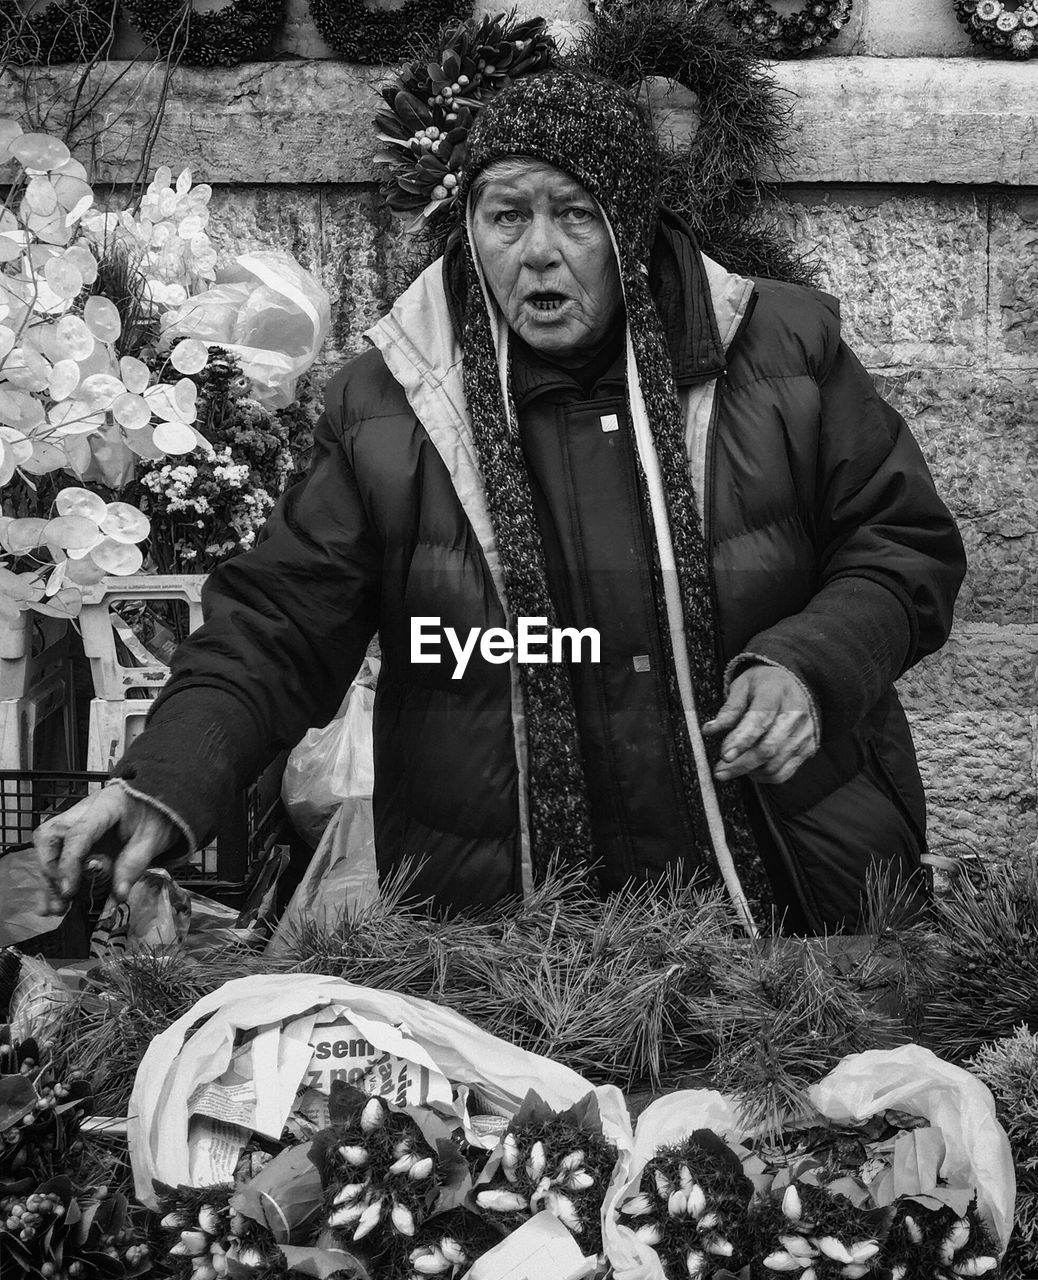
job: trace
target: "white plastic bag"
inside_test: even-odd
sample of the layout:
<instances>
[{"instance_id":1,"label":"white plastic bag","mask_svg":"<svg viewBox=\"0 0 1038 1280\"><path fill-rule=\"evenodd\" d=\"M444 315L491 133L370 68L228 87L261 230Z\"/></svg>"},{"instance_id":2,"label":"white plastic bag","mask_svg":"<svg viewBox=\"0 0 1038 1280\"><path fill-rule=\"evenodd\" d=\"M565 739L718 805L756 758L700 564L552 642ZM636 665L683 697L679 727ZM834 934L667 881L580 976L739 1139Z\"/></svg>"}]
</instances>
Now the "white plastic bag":
<instances>
[{"instance_id":1,"label":"white plastic bag","mask_svg":"<svg viewBox=\"0 0 1038 1280\"><path fill-rule=\"evenodd\" d=\"M350 688L336 717L322 728L311 729L288 755L282 785L282 798L292 824L302 837L316 847L343 801L355 797L371 797L374 781L372 726L375 684L381 664L378 658L368 657Z\"/></svg>"},{"instance_id":2,"label":"white plastic bag","mask_svg":"<svg viewBox=\"0 0 1038 1280\"><path fill-rule=\"evenodd\" d=\"M233 267L219 270L215 286L194 296L163 318L163 339L190 337L221 346L237 357L245 377L251 380L253 397L274 408L284 408L294 401L296 380L312 365L330 328L330 301L324 287L287 252L268 249L238 256Z\"/></svg>"},{"instance_id":3,"label":"white plastic bag","mask_svg":"<svg viewBox=\"0 0 1038 1280\"><path fill-rule=\"evenodd\" d=\"M997 1121L991 1092L972 1074L944 1061L925 1048L912 1044L889 1050L876 1050L847 1057L810 1091L810 1100L824 1116L837 1122L862 1121L890 1109L925 1117L940 1134L945 1155L934 1172L949 1188L977 1193L980 1213L991 1224L1004 1251L1012 1229L1015 1203L1015 1171L1009 1141ZM604 1246L618 1280L666 1280L658 1255L615 1216L616 1208L638 1190L645 1165L659 1147L678 1142L697 1129L711 1129L720 1136L737 1140L745 1138L732 1103L717 1091L691 1090L669 1094L647 1107L636 1124L630 1167L614 1181L604 1209ZM933 1189L926 1169L908 1172L909 1177L918 1175L918 1185L902 1180L898 1195L927 1194Z\"/></svg>"},{"instance_id":4,"label":"white plastic bag","mask_svg":"<svg viewBox=\"0 0 1038 1280\"><path fill-rule=\"evenodd\" d=\"M420 999L351 984L341 979L304 974L251 976L232 981L205 997L151 1043L138 1070L128 1110L128 1140L138 1200L152 1208L158 1207L152 1180L172 1185L206 1185L203 1181L192 1182L193 1159L189 1133L191 1103L212 1083L219 1080L241 1053L238 1032L249 1032L253 1065L262 1057L262 1089L254 1089L265 1112L276 1112L287 1097L293 1098L311 1063L310 1037L318 1017L346 1017L371 1044L457 1084L475 1087L490 1105L510 1115L533 1088L555 1109L568 1107L592 1090L591 1083L570 1069L494 1037L454 1011ZM595 1088L605 1135L616 1143L623 1159L630 1158L631 1125L621 1091L612 1085ZM228 1143L248 1136L238 1128L225 1135ZM271 1113L264 1122L276 1129L277 1116Z\"/></svg>"},{"instance_id":5,"label":"white plastic bag","mask_svg":"<svg viewBox=\"0 0 1038 1280\"><path fill-rule=\"evenodd\" d=\"M615 1280L667 1280L659 1256L650 1246L639 1240L632 1229L616 1219L616 1208L638 1191L645 1166L660 1146L679 1142L698 1129L711 1129L722 1137L738 1138L742 1134L730 1102L719 1092L711 1090L683 1090L665 1096L650 1104L640 1116L635 1131L631 1155L618 1170L603 1205L603 1247L613 1267Z\"/></svg>"},{"instance_id":6,"label":"white plastic bag","mask_svg":"<svg viewBox=\"0 0 1038 1280\"><path fill-rule=\"evenodd\" d=\"M978 1192L978 1206L983 1217L990 1222L1004 1251L1013 1226L1016 1187L1015 1168L1008 1138L996 1118L994 1100L988 1088L969 1072L945 1061L920 1045L910 1044L891 1050L875 1050L848 1056L809 1092L811 1100L821 1113L834 1121L863 1120L888 1109L924 1116L943 1138L944 1154L935 1172L948 1187Z\"/></svg>"}]
</instances>

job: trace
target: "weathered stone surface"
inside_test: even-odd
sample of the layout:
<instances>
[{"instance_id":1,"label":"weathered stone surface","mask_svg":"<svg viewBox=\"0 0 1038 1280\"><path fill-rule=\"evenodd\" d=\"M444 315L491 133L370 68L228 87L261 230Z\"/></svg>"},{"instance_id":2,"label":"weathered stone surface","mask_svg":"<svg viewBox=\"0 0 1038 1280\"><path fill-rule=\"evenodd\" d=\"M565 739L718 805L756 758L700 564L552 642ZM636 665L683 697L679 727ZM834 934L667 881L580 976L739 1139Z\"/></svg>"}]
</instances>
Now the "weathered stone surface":
<instances>
[{"instance_id":1,"label":"weathered stone surface","mask_svg":"<svg viewBox=\"0 0 1038 1280\"><path fill-rule=\"evenodd\" d=\"M798 96L793 113L792 156L782 177L789 182L1038 184L1038 96L1033 91L1033 64L987 59L817 57L774 64L775 80ZM370 122L387 69L323 60L300 60L222 68L179 68L172 76L167 107L152 162L191 165L214 183L353 182L371 180L374 144ZM77 136L83 138L108 130L104 152L96 157L96 176L105 181L131 181L140 162L148 124L156 115L163 80L158 68L111 62L92 73L91 85L113 84L100 106L83 120ZM31 95L62 101L67 88L61 68L24 70L8 68L0 85L0 114L21 115L28 81Z\"/></svg>"},{"instance_id":2,"label":"weathered stone surface","mask_svg":"<svg viewBox=\"0 0 1038 1280\"><path fill-rule=\"evenodd\" d=\"M949 0L867 0L862 0L863 24L860 41L854 52L882 57L943 56L948 57L967 56L976 51L963 27L957 20Z\"/></svg>"},{"instance_id":3,"label":"weathered stone surface","mask_svg":"<svg viewBox=\"0 0 1038 1280\"><path fill-rule=\"evenodd\" d=\"M1037 838L1035 708L1038 699L1038 627L967 625L958 627L945 648L910 671L899 685L912 725L930 805L930 836L933 849L949 853L975 851L989 858L1026 854Z\"/></svg>"},{"instance_id":4,"label":"weathered stone surface","mask_svg":"<svg viewBox=\"0 0 1038 1280\"><path fill-rule=\"evenodd\" d=\"M959 618L975 622L1028 623L1038 618L1038 401L1038 388L1027 373L1000 374L979 369L922 369L877 377L881 392L909 421L934 475L938 489L958 519L971 566L959 602Z\"/></svg>"},{"instance_id":5,"label":"weathered stone surface","mask_svg":"<svg viewBox=\"0 0 1038 1280\"><path fill-rule=\"evenodd\" d=\"M1031 369L1038 369L1038 194L1032 193L993 200L989 252L991 281L989 323L990 358L993 363Z\"/></svg>"},{"instance_id":6,"label":"weathered stone surface","mask_svg":"<svg viewBox=\"0 0 1038 1280\"><path fill-rule=\"evenodd\" d=\"M811 252L820 269L820 285L840 298L845 334L862 360L871 368L895 365L960 365L973 362L985 348L987 317L987 201L957 190L934 192L915 189L903 193L882 188L840 188L835 190L786 188L770 206L798 245Z\"/></svg>"}]
</instances>

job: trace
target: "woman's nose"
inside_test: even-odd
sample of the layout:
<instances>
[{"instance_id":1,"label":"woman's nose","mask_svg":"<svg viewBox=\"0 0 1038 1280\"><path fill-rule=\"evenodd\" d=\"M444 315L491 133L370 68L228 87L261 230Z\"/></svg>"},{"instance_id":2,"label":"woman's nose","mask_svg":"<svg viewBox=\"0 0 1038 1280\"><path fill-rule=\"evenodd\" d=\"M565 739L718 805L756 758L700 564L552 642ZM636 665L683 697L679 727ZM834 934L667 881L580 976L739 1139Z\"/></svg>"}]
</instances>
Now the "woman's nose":
<instances>
[{"instance_id":1,"label":"woman's nose","mask_svg":"<svg viewBox=\"0 0 1038 1280\"><path fill-rule=\"evenodd\" d=\"M560 257L558 232L551 218L535 215L531 220L523 237L522 258L523 264L535 270L543 270L557 263Z\"/></svg>"}]
</instances>

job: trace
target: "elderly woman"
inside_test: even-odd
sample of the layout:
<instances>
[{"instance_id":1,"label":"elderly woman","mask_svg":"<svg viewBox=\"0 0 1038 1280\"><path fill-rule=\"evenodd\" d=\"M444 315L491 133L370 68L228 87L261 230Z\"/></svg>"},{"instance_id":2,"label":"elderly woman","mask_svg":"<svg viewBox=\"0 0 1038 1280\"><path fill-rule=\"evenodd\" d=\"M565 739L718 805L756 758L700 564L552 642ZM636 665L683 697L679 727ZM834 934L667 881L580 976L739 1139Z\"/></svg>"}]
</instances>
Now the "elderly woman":
<instances>
[{"instance_id":1,"label":"elderly woman","mask_svg":"<svg viewBox=\"0 0 1038 1280\"><path fill-rule=\"evenodd\" d=\"M416 888L448 910L482 906L523 892L555 856L592 865L604 891L675 868L722 877L746 922L776 904L794 929L854 928L870 866L911 877L924 857L924 801L907 722L891 682L946 639L964 564L961 542L910 433L840 338L837 302L807 288L738 277L701 255L684 224L660 208L658 149L635 103L617 86L561 71L517 81L482 112L472 132L462 188L467 226L367 336L371 346L330 381L310 475L284 497L259 546L211 575L206 625L183 645L147 728L116 769L117 783L40 829L37 845L58 906L77 883L80 864L101 832L114 826L123 845L115 871L120 893L162 852L208 839L224 803L280 749L332 716L377 629L384 659L375 708L375 836L381 874L408 858L422 860ZM598 634L597 662L543 649L520 662L497 627L516 633L535 625Z\"/></svg>"}]
</instances>

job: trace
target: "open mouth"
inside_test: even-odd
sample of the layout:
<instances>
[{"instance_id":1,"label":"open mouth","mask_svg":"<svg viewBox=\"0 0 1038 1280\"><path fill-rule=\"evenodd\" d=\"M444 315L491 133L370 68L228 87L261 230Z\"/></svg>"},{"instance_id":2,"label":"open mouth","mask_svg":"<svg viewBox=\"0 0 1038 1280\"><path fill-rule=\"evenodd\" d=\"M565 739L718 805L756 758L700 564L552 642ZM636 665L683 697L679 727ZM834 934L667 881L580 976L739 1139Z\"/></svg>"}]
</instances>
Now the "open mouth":
<instances>
[{"instance_id":1,"label":"open mouth","mask_svg":"<svg viewBox=\"0 0 1038 1280\"><path fill-rule=\"evenodd\" d=\"M549 291L542 291L528 295L526 302L540 312L550 312L559 309L568 299L562 294Z\"/></svg>"}]
</instances>

